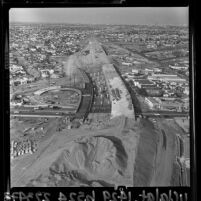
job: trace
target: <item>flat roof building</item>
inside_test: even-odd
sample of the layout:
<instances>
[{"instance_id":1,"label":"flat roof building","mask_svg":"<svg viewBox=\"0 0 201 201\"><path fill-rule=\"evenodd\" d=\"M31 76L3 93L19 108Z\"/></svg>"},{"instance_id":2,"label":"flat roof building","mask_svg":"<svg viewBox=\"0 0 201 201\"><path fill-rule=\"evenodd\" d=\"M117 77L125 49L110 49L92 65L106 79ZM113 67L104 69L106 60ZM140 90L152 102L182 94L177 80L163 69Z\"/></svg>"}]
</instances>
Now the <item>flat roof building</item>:
<instances>
[{"instance_id":1,"label":"flat roof building","mask_svg":"<svg viewBox=\"0 0 201 201\"><path fill-rule=\"evenodd\" d=\"M152 76L148 76L148 80L159 80L165 82L186 82L186 79L183 79L177 76L178 75L164 74L152 74Z\"/></svg>"}]
</instances>

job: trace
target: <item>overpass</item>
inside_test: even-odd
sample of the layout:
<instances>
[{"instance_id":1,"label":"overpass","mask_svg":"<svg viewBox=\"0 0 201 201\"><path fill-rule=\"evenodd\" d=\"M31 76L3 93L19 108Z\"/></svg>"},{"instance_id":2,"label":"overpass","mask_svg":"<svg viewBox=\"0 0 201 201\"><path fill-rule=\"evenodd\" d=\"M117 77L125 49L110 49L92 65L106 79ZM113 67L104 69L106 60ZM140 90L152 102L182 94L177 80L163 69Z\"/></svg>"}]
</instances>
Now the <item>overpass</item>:
<instances>
[{"instance_id":1,"label":"overpass","mask_svg":"<svg viewBox=\"0 0 201 201\"><path fill-rule=\"evenodd\" d=\"M136 113L136 116L149 117L155 117L157 118L168 117L166 118L170 117L168 118L179 117L189 117L189 112L179 112L163 111L149 111L151 112L146 112Z\"/></svg>"},{"instance_id":2,"label":"overpass","mask_svg":"<svg viewBox=\"0 0 201 201\"><path fill-rule=\"evenodd\" d=\"M11 116L16 117L29 117L34 118L32 117L39 118L59 118L63 116L64 115L59 114L61 115L51 114L41 114L43 113L39 114L35 114L33 113L25 114L22 113L18 114L10 114Z\"/></svg>"},{"instance_id":3,"label":"overpass","mask_svg":"<svg viewBox=\"0 0 201 201\"><path fill-rule=\"evenodd\" d=\"M75 114L75 110L74 109L64 110L66 111L62 110L57 110L59 109L55 110L47 109L45 110L24 110L12 111L10 112L10 116L19 117L55 117L53 118L58 117L60 117L68 115L72 115Z\"/></svg>"}]
</instances>

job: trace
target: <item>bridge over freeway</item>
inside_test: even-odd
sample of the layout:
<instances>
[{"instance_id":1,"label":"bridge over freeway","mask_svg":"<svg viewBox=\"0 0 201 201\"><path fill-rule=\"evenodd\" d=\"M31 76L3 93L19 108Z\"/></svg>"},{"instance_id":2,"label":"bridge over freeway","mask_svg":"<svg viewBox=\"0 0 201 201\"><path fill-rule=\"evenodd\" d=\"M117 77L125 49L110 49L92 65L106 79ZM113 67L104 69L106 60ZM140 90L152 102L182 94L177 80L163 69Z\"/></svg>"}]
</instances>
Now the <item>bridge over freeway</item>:
<instances>
[{"instance_id":1,"label":"bridge over freeway","mask_svg":"<svg viewBox=\"0 0 201 201\"><path fill-rule=\"evenodd\" d=\"M29 117L44 118L42 117L47 118L54 118L58 117L58 118L63 116L65 115L59 114L52 114L54 113L50 114L46 114L42 113L41 114L37 113L22 113L16 114L12 113L11 116L16 117Z\"/></svg>"},{"instance_id":2,"label":"bridge over freeway","mask_svg":"<svg viewBox=\"0 0 201 201\"><path fill-rule=\"evenodd\" d=\"M175 112L171 111L150 111L146 112L136 113L136 116L149 117L163 118L168 117L166 118L170 117L168 118L175 117L189 117L189 112L177 112L173 111Z\"/></svg>"}]
</instances>

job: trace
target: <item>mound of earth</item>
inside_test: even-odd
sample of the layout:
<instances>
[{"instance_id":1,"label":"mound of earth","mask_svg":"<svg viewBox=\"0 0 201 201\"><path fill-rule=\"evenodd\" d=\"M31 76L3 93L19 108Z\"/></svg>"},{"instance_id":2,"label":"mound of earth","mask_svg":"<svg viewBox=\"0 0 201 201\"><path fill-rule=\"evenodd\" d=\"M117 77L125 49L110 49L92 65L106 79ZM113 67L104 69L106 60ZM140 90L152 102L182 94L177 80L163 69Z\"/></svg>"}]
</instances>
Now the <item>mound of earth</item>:
<instances>
[{"instance_id":1,"label":"mound of earth","mask_svg":"<svg viewBox=\"0 0 201 201\"><path fill-rule=\"evenodd\" d=\"M108 138L102 137L83 137L78 139L71 142L66 146L67 148L63 149L51 165L38 174L38 176L33 179L29 182L28 186L115 186L115 184L128 184L128 178L125 178L124 173L127 166L127 154L123 148L119 147L119 144L112 140Z\"/></svg>"},{"instance_id":2,"label":"mound of earth","mask_svg":"<svg viewBox=\"0 0 201 201\"><path fill-rule=\"evenodd\" d=\"M12 177L12 186L54 187L93 186L102 186L107 187L122 186L153 186L159 184L162 186L170 185L171 179L173 174L173 167L175 156L175 139L174 130L171 130L162 120L157 122L157 128L153 125L151 121L144 119L135 122L131 119L123 117L119 117L111 120L109 128L96 131L82 130L75 129L70 131L65 130L52 136L44 145L38 154L34 155L32 160L26 164L22 165L23 163L18 164L19 168L15 169L15 173ZM160 129L167 133L167 146L164 148L164 139ZM179 174L174 177L178 179Z\"/></svg>"}]
</instances>

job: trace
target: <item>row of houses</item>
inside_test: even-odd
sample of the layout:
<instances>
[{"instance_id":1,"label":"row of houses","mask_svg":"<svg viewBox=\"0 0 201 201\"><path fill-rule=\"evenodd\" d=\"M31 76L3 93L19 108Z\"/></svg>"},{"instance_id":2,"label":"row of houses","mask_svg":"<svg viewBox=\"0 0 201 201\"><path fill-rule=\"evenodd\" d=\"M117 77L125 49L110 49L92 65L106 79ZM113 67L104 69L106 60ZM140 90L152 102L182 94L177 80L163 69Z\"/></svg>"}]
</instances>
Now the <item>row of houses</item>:
<instances>
[{"instance_id":1,"label":"row of houses","mask_svg":"<svg viewBox=\"0 0 201 201\"><path fill-rule=\"evenodd\" d=\"M15 79L10 79L10 85L12 86L16 86L29 83L33 82L35 79L32 77L19 77Z\"/></svg>"}]
</instances>

